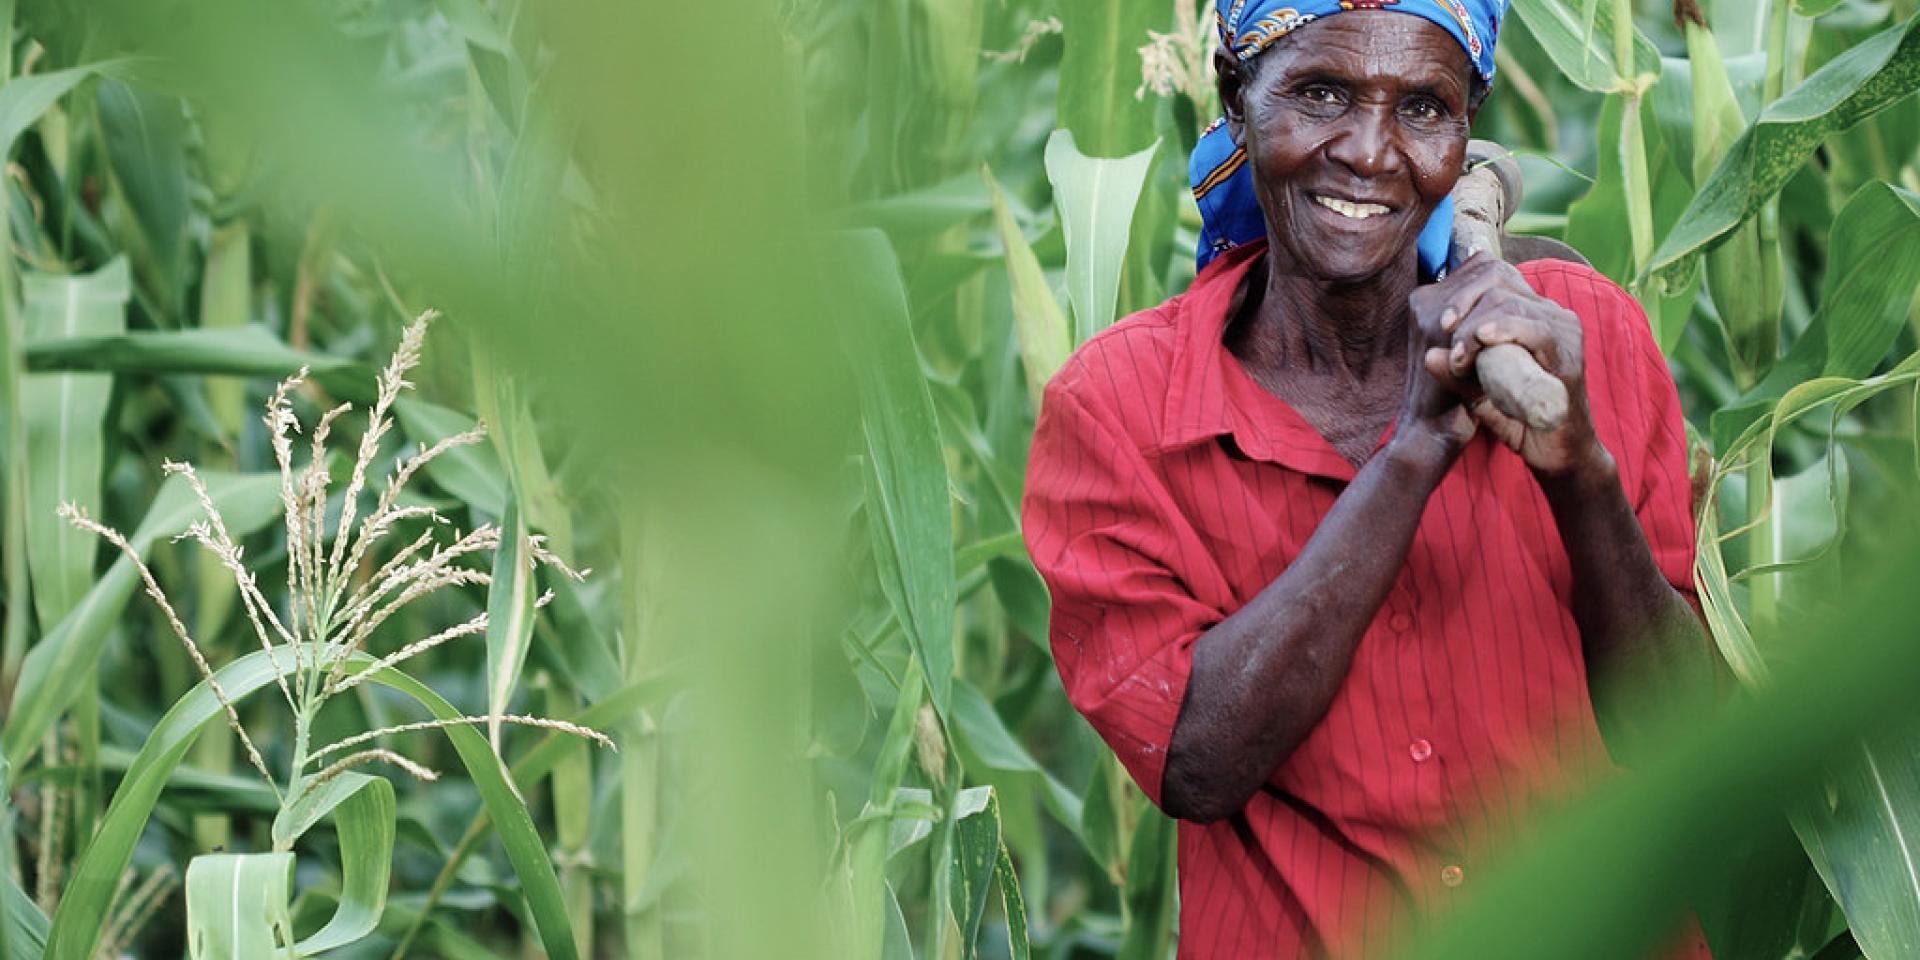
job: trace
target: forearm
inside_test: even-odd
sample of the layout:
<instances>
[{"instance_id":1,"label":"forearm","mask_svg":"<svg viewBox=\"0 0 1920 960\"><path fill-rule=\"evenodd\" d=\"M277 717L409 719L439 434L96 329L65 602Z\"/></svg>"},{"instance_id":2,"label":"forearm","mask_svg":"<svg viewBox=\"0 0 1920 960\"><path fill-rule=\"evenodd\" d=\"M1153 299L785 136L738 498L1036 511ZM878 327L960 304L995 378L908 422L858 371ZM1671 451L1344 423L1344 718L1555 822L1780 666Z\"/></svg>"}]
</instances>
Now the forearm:
<instances>
[{"instance_id":1,"label":"forearm","mask_svg":"<svg viewBox=\"0 0 1920 960\"><path fill-rule=\"evenodd\" d=\"M1453 460L1453 451L1440 438L1408 432L1366 463L1289 567L1241 609L1204 634L1196 643L1188 687L1172 737L1162 785L1162 802L1169 813L1184 819L1210 821L1236 812L1323 718L1349 670L1357 647L1402 567L1428 498Z\"/></svg>"},{"instance_id":2,"label":"forearm","mask_svg":"<svg viewBox=\"0 0 1920 960\"><path fill-rule=\"evenodd\" d=\"M1540 480L1569 559L1572 582L1572 613L1580 633L1597 718L1615 756L1635 743L1668 711L1703 705L1711 691L1711 657L1700 620L1687 600L1668 582L1655 563L1644 534L1621 487L1615 461L1601 449L1593 466Z\"/></svg>"}]
</instances>

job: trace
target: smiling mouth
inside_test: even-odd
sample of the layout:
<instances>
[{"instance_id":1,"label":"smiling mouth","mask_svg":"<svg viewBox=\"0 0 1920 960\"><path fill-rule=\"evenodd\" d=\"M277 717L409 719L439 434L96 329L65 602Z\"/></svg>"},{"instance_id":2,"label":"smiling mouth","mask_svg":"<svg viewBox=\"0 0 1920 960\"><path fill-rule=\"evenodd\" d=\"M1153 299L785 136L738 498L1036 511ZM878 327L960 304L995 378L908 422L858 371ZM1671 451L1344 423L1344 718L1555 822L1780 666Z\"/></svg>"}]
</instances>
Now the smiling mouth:
<instances>
[{"instance_id":1,"label":"smiling mouth","mask_svg":"<svg viewBox=\"0 0 1920 960\"><path fill-rule=\"evenodd\" d=\"M1311 198L1320 205L1350 219L1361 220L1390 213L1392 209L1381 204L1353 202L1314 193Z\"/></svg>"}]
</instances>

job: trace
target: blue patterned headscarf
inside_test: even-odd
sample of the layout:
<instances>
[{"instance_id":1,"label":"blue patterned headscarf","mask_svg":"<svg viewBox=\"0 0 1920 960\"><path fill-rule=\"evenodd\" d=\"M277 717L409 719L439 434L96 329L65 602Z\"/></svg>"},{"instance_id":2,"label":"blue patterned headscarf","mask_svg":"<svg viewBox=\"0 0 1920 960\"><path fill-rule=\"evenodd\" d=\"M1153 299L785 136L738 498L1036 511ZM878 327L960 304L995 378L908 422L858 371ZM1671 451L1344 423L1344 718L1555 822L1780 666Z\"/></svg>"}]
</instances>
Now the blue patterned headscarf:
<instances>
[{"instance_id":1,"label":"blue patterned headscarf","mask_svg":"<svg viewBox=\"0 0 1920 960\"><path fill-rule=\"evenodd\" d=\"M1380 9L1423 17L1447 30L1465 48L1483 83L1491 83L1495 70L1494 47L1506 0L1215 0L1216 24L1223 46L1245 64L1275 42L1315 20L1356 9ZM1264 237L1266 229L1244 148L1234 142L1223 118L1210 125L1195 148L1190 165L1190 181L1204 220L1196 256L1200 269L1227 249ZM1441 275L1450 265L1453 204L1449 196L1436 208L1417 240L1422 271L1429 277Z\"/></svg>"}]
</instances>

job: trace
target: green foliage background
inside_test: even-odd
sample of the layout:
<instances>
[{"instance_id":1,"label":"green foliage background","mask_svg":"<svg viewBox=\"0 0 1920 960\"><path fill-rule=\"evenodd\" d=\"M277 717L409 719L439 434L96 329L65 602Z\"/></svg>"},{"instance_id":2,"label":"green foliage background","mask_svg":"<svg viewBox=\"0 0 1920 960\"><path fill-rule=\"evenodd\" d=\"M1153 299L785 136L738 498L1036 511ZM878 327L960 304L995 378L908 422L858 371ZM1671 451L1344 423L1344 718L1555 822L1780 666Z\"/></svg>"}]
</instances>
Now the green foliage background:
<instances>
[{"instance_id":1,"label":"green foliage background","mask_svg":"<svg viewBox=\"0 0 1920 960\"><path fill-rule=\"evenodd\" d=\"M1212 113L1210 7L1192 0L794 0L726 5L440 0L281 3L2 3L0 129L10 252L0 270L5 365L4 641L0 956L91 958L95 934L137 957L180 954L186 915L169 884L197 853L266 849L274 805L216 724L194 741L194 671L121 566L51 517L67 499L152 540L150 560L217 664L270 686L211 565L166 537L188 519L158 471L164 457L237 473L230 507L267 584L285 565L258 406L274 380L308 364L318 383L302 410L370 397L372 371L414 313L444 309L399 428L411 444L488 421L492 445L432 472L431 502L469 526L518 510L593 579L542 611L513 704L614 732L620 753L510 733L502 751L518 797L464 739L395 742L450 775L435 785L397 780L392 888L376 931L331 956L1166 957L1174 938L1173 825L1154 811L1064 698L1045 646L1047 598L1018 537L1018 504L1039 385L1086 336L1185 287L1198 220L1185 185L1185 156ZM1657 0L1517 0L1502 32L1500 81L1475 130L1520 154L1528 190L1514 230L1562 237L1640 298L1669 354L1699 451L1702 598L1737 689L1721 718L1683 728L1633 777L1574 811L1423 950L1437 956L1623 956L1654 940L1690 900L1721 958L1920 956L1920 762L1901 698L1920 671L1911 647L1915 381L1920 375L1920 28L1913 0L1702 2L1710 31L1686 28ZM339 843L324 829L301 841L291 921L303 937L331 913L345 880ZM488 710L486 651L452 645L413 672L469 713ZM370 686L328 722L346 732L423 715ZM486 608L478 593L410 613L414 636ZM258 740L285 739L266 709L245 707Z\"/></svg>"}]
</instances>

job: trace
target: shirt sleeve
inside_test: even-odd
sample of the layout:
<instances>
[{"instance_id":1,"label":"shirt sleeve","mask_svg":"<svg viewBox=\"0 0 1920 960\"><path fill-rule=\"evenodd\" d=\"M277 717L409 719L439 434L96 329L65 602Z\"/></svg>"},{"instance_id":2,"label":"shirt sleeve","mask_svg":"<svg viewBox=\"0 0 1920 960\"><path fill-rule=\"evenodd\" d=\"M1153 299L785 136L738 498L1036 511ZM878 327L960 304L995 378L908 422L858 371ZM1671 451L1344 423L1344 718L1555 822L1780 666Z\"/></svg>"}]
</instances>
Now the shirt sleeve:
<instances>
[{"instance_id":1,"label":"shirt sleeve","mask_svg":"<svg viewBox=\"0 0 1920 960\"><path fill-rule=\"evenodd\" d=\"M1031 558L1051 592L1050 645L1070 702L1088 719L1150 799L1159 806L1166 755L1190 674L1193 643L1225 614L1193 597L1180 575L1181 525L1172 503L1139 450L1118 428L1105 424L1057 380L1046 390L1032 448L1022 512L1023 530Z\"/></svg>"}]
</instances>

